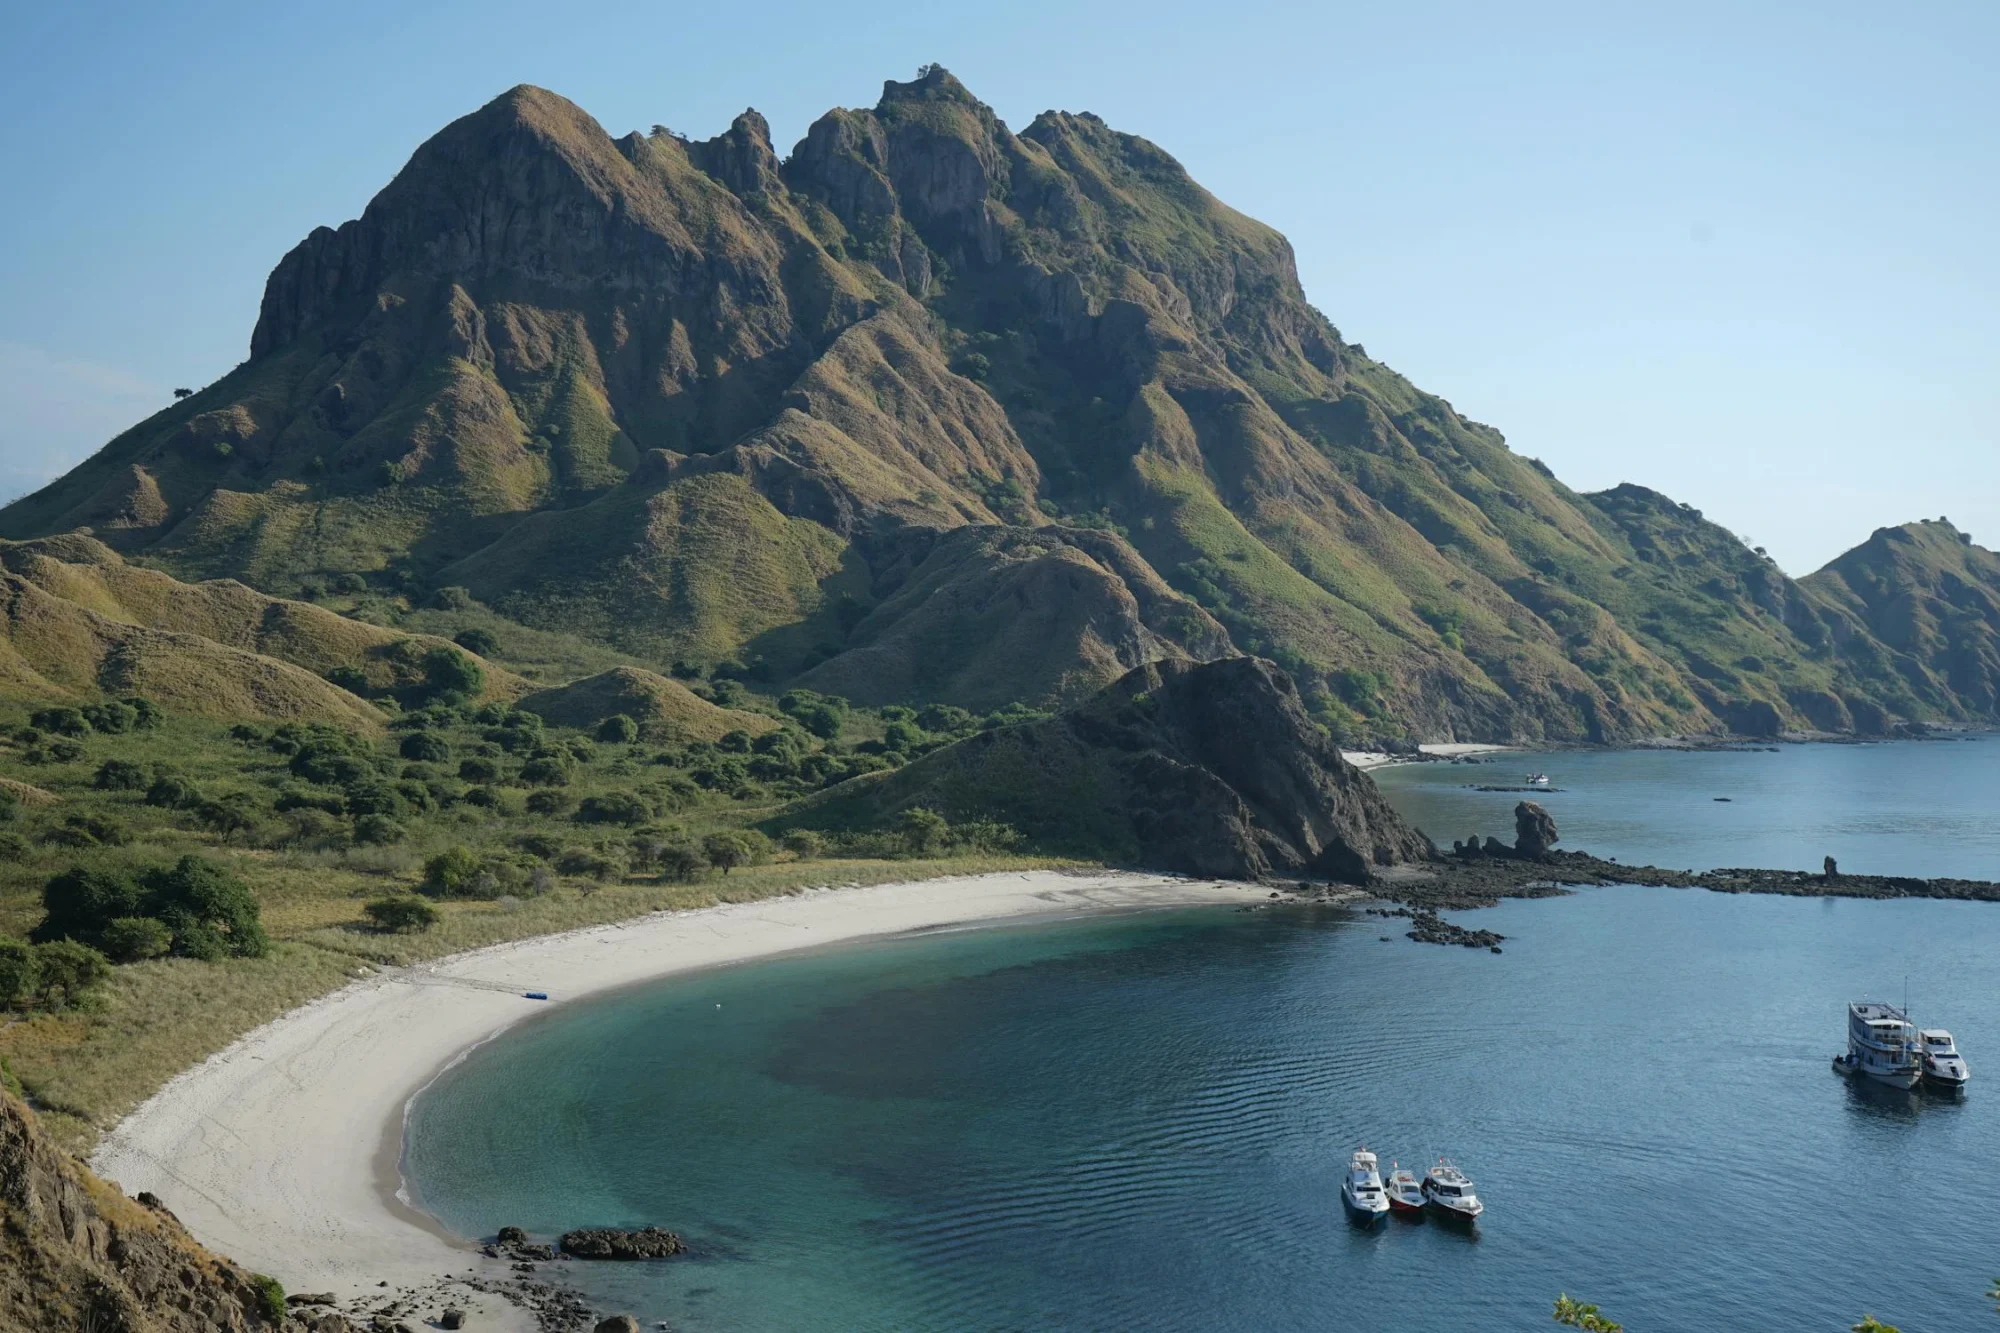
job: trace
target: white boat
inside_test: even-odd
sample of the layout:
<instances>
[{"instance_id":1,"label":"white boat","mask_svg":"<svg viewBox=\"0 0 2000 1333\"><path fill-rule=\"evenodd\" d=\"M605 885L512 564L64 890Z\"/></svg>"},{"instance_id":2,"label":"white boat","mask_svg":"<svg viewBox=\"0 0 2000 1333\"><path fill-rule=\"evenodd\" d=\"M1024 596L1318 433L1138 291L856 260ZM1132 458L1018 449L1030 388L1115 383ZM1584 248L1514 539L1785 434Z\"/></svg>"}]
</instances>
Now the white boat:
<instances>
[{"instance_id":1,"label":"white boat","mask_svg":"<svg viewBox=\"0 0 2000 1333\"><path fill-rule=\"evenodd\" d=\"M1922 1080L1926 1086L1943 1091L1957 1091L1963 1089L1969 1080L1969 1068L1956 1048L1951 1032L1941 1029L1924 1029L1918 1033Z\"/></svg>"},{"instance_id":2,"label":"white boat","mask_svg":"<svg viewBox=\"0 0 2000 1333\"><path fill-rule=\"evenodd\" d=\"M1915 1087L1922 1075L1915 1030L1903 1011L1892 1006L1865 1001L1849 1005L1849 1044L1846 1073L1856 1074L1905 1090Z\"/></svg>"},{"instance_id":3,"label":"white boat","mask_svg":"<svg viewBox=\"0 0 2000 1333\"><path fill-rule=\"evenodd\" d=\"M1385 1181L1384 1188L1391 1211L1400 1215L1421 1216L1425 1206L1425 1198L1420 1184L1414 1173L1392 1162L1392 1171Z\"/></svg>"},{"instance_id":4,"label":"white boat","mask_svg":"<svg viewBox=\"0 0 2000 1333\"><path fill-rule=\"evenodd\" d=\"M1390 1206L1378 1171L1377 1156L1363 1147L1354 1153L1340 1187L1341 1198L1348 1211L1359 1219L1372 1222L1386 1216Z\"/></svg>"},{"instance_id":5,"label":"white boat","mask_svg":"<svg viewBox=\"0 0 2000 1333\"><path fill-rule=\"evenodd\" d=\"M1441 1158L1427 1172L1421 1186L1424 1197L1432 1210L1445 1217L1468 1222L1475 1220L1483 1213L1483 1205L1477 1197L1472 1181L1448 1159Z\"/></svg>"},{"instance_id":6,"label":"white boat","mask_svg":"<svg viewBox=\"0 0 2000 1333\"><path fill-rule=\"evenodd\" d=\"M1526 785L1537 787L1547 787L1551 785L1551 778L1545 773L1538 772L1525 775L1523 780Z\"/></svg>"}]
</instances>

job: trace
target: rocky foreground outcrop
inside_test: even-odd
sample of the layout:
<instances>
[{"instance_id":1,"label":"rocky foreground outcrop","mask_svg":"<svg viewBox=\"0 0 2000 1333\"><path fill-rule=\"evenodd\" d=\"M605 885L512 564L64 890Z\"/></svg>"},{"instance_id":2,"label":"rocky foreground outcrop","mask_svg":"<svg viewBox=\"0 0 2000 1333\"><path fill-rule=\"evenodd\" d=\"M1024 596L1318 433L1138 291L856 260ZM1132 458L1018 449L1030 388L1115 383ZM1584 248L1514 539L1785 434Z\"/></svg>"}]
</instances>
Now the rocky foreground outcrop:
<instances>
[{"instance_id":1,"label":"rocky foreground outcrop","mask_svg":"<svg viewBox=\"0 0 2000 1333\"><path fill-rule=\"evenodd\" d=\"M0 1091L0 1333L41 1333L88 1329L103 1333L248 1333L283 1326L265 1311L266 1292L252 1275L202 1248L156 1200L132 1201L82 1167L43 1135L29 1110L9 1094Z\"/></svg>"},{"instance_id":2,"label":"rocky foreground outcrop","mask_svg":"<svg viewBox=\"0 0 2000 1333\"><path fill-rule=\"evenodd\" d=\"M951 820L992 820L1011 824L1040 848L1195 875L1244 879L1285 872L1362 883L1378 868L1433 856L1431 842L1394 813L1377 789L1306 716L1290 677L1267 660L1238 657L1211 663L1159 662L1136 668L1080 706L1051 719L981 733L880 778L849 784L774 821L774 827L861 828L889 825L906 809L929 808Z\"/></svg>"}]
</instances>

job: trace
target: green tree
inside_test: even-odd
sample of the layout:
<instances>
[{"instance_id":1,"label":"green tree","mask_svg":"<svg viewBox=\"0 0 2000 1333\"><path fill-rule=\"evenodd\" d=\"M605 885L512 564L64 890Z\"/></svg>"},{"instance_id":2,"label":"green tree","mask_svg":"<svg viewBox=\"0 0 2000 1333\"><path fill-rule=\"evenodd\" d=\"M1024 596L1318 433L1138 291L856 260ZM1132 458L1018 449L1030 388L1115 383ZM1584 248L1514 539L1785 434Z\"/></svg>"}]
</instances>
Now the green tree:
<instances>
[{"instance_id":1,"label":"green tree","mask_svg":"<svg viewBox=\"0 0 2000 1333\"><path fill-rule=\"evenodd\" d=\"M44 919L30 934L37 943L71 938L94 946L103 943L103 929L112 920L149 914L142 910L142 889L132 878L112 871L76 866L45 881L43 891Z\"/></svg>"},{"instance_id":2,"label":"green tree","mask_svg":"<svg viewBox=\"0 0 2000 1333\"><path fill-rule=\"evenodd\" d=\"M732 868L747 863L755 852L749 837L739 831L720 831L706 835L701 844L702 853L708 863L721 869L726 876Z\"/></svg>"},{"instance_id":3,"label":"green tree","mask_svg":"<svg viewBox=\"0 0 2000 1333\"><path fill-rule=\"evenodd\" d=\"M145 799L146 805L176 809L191 808L204 798L200 788L190 779L176 774L162 774L148 787Z\"/></svg>"},{"instance_id":4,"label":"green tree","mask_svg":"<svg viewBox=\"0 0 2000 1333\"><path fill-rule=\"evenodd\" d=\"M127 916L113 919L106 923L100 934L103 951L116 963L130 963L163 956L171 951L173 943L172 931L161 921L150 917Z\"/></svg>"},{"instance_id":5,"label":"green tree","mask_svg":"<svg viewBox=\"0 0 2000 1333\"><path fill-rule=\"evenodd\" d=\"M140 765L129 761L113 759L101 764L93 778L93 785L100 790L122 791L143 790L149 786L147 771Z\"/></svg>"},{"instance_id":6,"label":"green tree","mask_svg":"<svg viewBox=\"0 0 2000 1333\"><path fill-rule=\"evenodd\" d=\"M261 926L259 905L248 885L216 864L193 855L184 856L170 869L148 871L142 878L144 911L119 914L157 917L172 933L174 954L213 962L224 957L260 957L268 952L269 940Z\"/></svg>"},{"instance_id":7,"label":"green tree","mask_svg":"<svg viewBox=\"0 0 2000 1333\"><path fill-rule=\"evenodd\" d=\"M663 846L653 858L664 878L673 881L686 881L691 879L709 864L701 850L692 844L684 842L672 842Z\"/></svg>"},{"instance_id":8,"label":"green tree","mask_svg":"<svg viewBox=\"0 0 2000 1333\"><path fill-rule=\"evenodd\" d=\"M630 827L646 822L651 816L652 812L644 800L630 792L611 792L584 798L573 818L578 822L594 824L618 824Z\"/></svg>"},{"instance_id":9,"label":"green tree","mask_svg":"<svg viewBox=\"0 0 2000 1333\"><path fill-rule=\"evenodd\" d=\"M427 731L417 731L405 736L399 745L399 752L403 758L420 762L443 762L451 757L450 743L443 737Z\"/></svg>"},{"instance_id":10,"label":"green tree","mask_svg":"<svg viewBox=\"0 0 2000 1333\"><path fill-rule=\"evenodd\" d=\"M35 947L23 941L0 936L0 1010L24 1007L32 1001L39 987L40 963Z\"/></svg>"},{"instance_id":11,"label":"green tree","mask_svg":"<svg viewBox=\"0 0 2000 1333\"><path fill-rule=\"evenodd\" d=\"M38 970L36 997L42 1007L51 1011L76 1008L111 976L111 964L102 953L84 944L70 940L58 940L34 946Z\"/></svg>"},{"instance_id":12,"label":"green tree","mask_svg":"<svg viewBox=\"0 0 2000 1333\"><path fill-rule=\"evenodd\" d=\"M422 887L425 893L435 897L456 897L469 895L474 880L480 869L479 857L465 845L455 845L432 857L425 863Z\"/></svg>"},{"instance_id":13,"label":"green tree","mask_svg":"<svg viewBox=\"0 0 2000 1333\"><path fill-rule=\"evenodd\" d=\"M408 894L395 894L368 902L363 910L379 929L386 931L407 932L427 930L441 918L437 908L423 898Z\"/></svg>"},{"instance_id":14,"label":"green tree","mask_svg":"<svg viewBox=\"0 0 2000 1333\"><path fill-rule=\"evenodd\" d=\"M950 827L945 818L936 812L922 807L913 807L904 811L898 819L897 831L906 851L914 856L935 856L943 851L949 839Z\"/></svg>"},{"instance_id":15,"label":"green tree","mask_svg":"<svg viewBox=\"0 0 2000 1333\"><path fill-rule=\"evenodd\" d=\"M426 692L435 697L474 698L482 691L485 681L484 671L476 659L455 647L436 644L423 655L422 663Z\"/></svg>"},{"instance_id":16,"label":"green tree","mask_svg":"<svg viewBox=\"0 0 2000 1333\"><path fill-rule=\"evenodd\" d=\"M597 730L597 740L609 743L630 743L638 740L640 733L639 727L635 720L628 715L620 713L603 719Z\"/></svg>"},{"instance_id":17,"label":"green tree","mask_svg":"<svg viewBox=\"0 0 2000 1333\"><path fill-rule=\"evenodd\" d=\"M816 859L824 854L826 845L824 836L815 830L805 829L793 829L784 833L781 839L781 845L799 860Z\"/></svg>"}]
</instances>

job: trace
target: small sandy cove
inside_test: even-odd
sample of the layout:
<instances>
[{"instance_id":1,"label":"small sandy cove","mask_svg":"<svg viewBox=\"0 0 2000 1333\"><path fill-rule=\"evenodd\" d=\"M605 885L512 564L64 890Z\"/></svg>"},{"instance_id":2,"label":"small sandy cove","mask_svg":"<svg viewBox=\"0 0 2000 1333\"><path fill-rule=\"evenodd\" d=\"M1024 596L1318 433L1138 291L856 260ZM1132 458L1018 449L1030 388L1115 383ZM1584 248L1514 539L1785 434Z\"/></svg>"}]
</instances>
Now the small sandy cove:
<instances>
[{"instance_id":1,"label":"small sandy cove","mask_svg":"<svg viewBox=\"0 0 2000 1333\"><path fill-rule=\"evenodd\" d=\"M443 1274L500 1281L507 1267L450 1238L395 1197L403 1115L412 1096L467 1049L550 1006L523 996L544 991L557 1004L667 975L867 937L980 923L1264 898L1257 886L1137 874L1034 871L852 888L823 888L761 901L674 912L489 948L406 969L385 969L266 1025L176 1078L112 1131L92 1158L92 1167L130 1193L150 1189L207 1245L283 1282L288 1291L331 1292L345 1299L435 1289ZM478 1313L481 1329L531 1328L525 1312L457 1290L452 1301ZM523 1088L522 1110L532 1111L535 1090Z\"/></svg>"},{"instance_id":2,"label":"small sandy cove","mask_svg":"<svg viewBox=\"0 0 2000 1333\"><path fill-rule=\"evenodd\" d=\"M1513 746L1481 743L1463 743L1456 742L1422 744L1417 747L1422 754L1440 758L1451 758L1499 753L1518 748ZM1360 769L1367 770L1401 763L1416 762L1405 757L1378 751L1343 751L1343 757Z\"/></svg>"}]
</instances>

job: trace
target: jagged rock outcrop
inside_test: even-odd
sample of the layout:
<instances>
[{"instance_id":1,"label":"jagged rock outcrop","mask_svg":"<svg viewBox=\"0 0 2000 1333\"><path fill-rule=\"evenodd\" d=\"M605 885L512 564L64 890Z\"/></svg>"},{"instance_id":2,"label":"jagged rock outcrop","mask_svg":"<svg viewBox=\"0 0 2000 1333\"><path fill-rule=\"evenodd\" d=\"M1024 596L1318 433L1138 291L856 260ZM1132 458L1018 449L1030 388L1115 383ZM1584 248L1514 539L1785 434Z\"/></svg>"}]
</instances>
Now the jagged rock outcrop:
<instances>
[{"instance_id":1,"label":"jagged rock outcrop","mask_svg":"<svg viewBox=\"0 0 2000 1333\"><path fill-rule=\"evenodd\" d=\"M1514 810L1516 830L1515 854L1523 859L1544 860L1559 838L1556 822L1546 808L1533 801L1521 801Z\"/></svg>"},{"instance_id":2,"label":"jagged rock outcrop","mask_svg":"<svg viewBox=\"0 0 2000 1333\"><path fill-rule=\"evenodd\" d=\"M127 1199L52 1144L37 1127L31 1112L9 1094L0 1090L0 1333L67 1333L87 1329L108 1333L252 1333L282 1326L264 1315L264 1295L243 1270L197 1245L163 1206Z\"/></svg>"},{"instance_id":3,"label":"jagged rock outcrop","mask_svg":"<svg viewBox=\"0 0 2000 1333\"><path fill-rule=\"evenodd\" d=\"M1077 707L1052 719L977 734L891 773L846 784L789 812L772 825L832 828L885 825L909 808L929 808L952 820L996 820L1011 824L1041 847L1100 855L1135 865L1207 876L1250 879L1278 871L1364 883L1375 868L1433 856L1430 841L1396 815L1367 776L1349 764L1305 714L1291 680L1279 668L1259 658L1234 658L1211 663L1161 662L1139 667Z\"/></svg>"},{"instance_id":4,"label":"jagged rock outcrop","mask_svg":"<svg viewBox=\"0 0 2000 1333\"><path fill-rule=\"evenodd\" d=\"M579 1259L630 1261L670 1257L685 1252L686 1246L678 1234L656 1227L637 1229L583 1228L563 1233L557 1247L564 1253Z\"/></svg>"}]
</instances>

